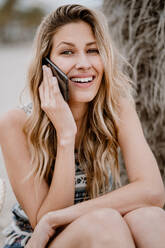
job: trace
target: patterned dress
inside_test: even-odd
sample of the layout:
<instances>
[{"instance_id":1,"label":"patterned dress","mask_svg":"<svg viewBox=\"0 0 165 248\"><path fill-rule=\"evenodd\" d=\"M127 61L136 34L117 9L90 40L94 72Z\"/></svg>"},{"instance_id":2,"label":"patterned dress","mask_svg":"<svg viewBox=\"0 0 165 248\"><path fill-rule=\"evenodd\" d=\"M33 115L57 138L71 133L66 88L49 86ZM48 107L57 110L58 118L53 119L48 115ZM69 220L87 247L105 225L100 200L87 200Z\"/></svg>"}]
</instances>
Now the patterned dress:
<instances>
[{"instance_id":1,"label":"patterned dress","mask_svg":"<svg viewBox=\"0 0 165 248\"><path fill-rule=\"evenodd\" d=\"M6 237L6 240L4 248L22 248L26 245L32 234L33 230L30 224L27 216L21 207L17 202L13 207L12 210L13 217L12 222L8 227L4 229L3 233ZM81 171L80 165L77 158L77 153L75 150L75 193L74 204L76 204L83 201L86 195L86 200L90 198L89 197L86 193L86 185L87 183L86 176L82 170ZM29 115L31 113L32 109L32 105L30 104L28 105L23 107L24 111ZM112 185L112 177L110 172L110 185Z\"/></svg>"}]
</instances>

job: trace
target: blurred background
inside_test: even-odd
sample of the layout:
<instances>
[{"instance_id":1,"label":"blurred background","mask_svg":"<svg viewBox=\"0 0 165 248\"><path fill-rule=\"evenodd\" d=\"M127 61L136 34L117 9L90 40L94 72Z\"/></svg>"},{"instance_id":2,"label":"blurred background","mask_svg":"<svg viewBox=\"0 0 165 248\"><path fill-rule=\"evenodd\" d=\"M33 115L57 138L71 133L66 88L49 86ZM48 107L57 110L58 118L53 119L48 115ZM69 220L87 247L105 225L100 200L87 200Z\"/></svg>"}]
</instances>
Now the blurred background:
<instances>
[{"instance_id":1,"label":"blurred background","mask_svg":"<svg viewBox=\"0 0 165 248\"><path fill-rule=\"evenodd\" d=\"M133 66L135 73L130 75L136 84L137 93L135 96L137 111L141 121L146 138L158 162L162 177L165 183L165 20L165 1L159 0L84 0L77 1L70 0L38 0L34 1L30 0L0 0L0 116L10 109L19 105L19 96L25 85L28 66L31 58L33 38L37 28L44 15L48 13L60 5L69 3L82 4L89 7L99 9L104 12L107 17L110 33L116 45L121 52ZM6 184L6 196L3 210L0 214L0 232L11 220L11 216L10 209L15 201L14 195L9 184L2 156L0 152L0 177L4 179ZM121 162L121 173L123 185L127 182L125 170L123 166L123 162ZM4 242L0 233L0 248ZM28 101L28 97L25 97L25 101Z\"/></svg>"},{"instance_id":2,"label":"blurred background","mask_svg":"<svg viewBox=\"0 0 165 248\"><path fill-rule=\"evenodd\" d=\"M90 7L101 8L102 4L102 0L81 0L77 1L69 0L46 0L48 1L40 0L33 1L31 0L0 0L0 67L0 95L0 114L13 107L14 105L19 104L19 98L20 90L23 88L26 81L26 74L32 51L32 43L37 27L45 15L60 5L70 3L78 3L83 4Z\"/></svg>"}]
</instances>

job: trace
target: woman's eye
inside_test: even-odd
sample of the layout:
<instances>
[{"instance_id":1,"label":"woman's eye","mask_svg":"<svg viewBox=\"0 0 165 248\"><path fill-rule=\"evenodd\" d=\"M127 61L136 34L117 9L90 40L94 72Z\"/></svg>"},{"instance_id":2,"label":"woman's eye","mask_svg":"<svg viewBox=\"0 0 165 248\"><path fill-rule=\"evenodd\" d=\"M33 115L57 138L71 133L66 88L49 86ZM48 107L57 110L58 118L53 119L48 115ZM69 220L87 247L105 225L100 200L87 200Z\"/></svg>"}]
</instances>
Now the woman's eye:
<instances>
[{"instance_id":1,"label":"woman's eye","mask_svg":"<svg viewBox=\"0 0 165 248\"><path fill-rule=\"evenodd\" d=\"M99 50L97 49L90 49L86 52L90 53L94 53L99 54Z\"/></svg>"},{"instance_id":2,"label":"woman's eye","mask_svg":"<svg viewBox=\"0 0 165 248\"><path fill-rule=\"evenodd\" d=\"M61 53L61 54L68 55L72 54L73 52L70 50L66 50L62 52Z\"/></svg>"}]
</instances>

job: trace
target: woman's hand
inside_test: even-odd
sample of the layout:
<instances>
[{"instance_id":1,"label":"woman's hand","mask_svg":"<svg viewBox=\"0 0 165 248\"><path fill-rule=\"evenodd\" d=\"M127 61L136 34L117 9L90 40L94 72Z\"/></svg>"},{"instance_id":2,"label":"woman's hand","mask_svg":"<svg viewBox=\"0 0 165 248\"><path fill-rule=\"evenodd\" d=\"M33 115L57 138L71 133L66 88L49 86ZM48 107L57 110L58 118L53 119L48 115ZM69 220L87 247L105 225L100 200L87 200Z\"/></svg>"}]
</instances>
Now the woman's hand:
<instances>
[{"instance_id":1,"label":"woman's hand","mask_svg":"<svg viewBox=\"0 0 165 248\"><path fill-rule=\"evenodd\" d=\"M52 215L53 214L49 214L49 213L45 215L44 215L36 226L32 235L30 239L25 247L26 248L37 248L37 247L41 248L45 248L45 247L49 241L51 237L55 234L56 230L55 230L57 226L56 227L55 220L55 215L52 222L52 219L51 221Z\"/></svg>"},{"instance_id":2,"label":"woman's hand","mask_svg":"<svg viewBox=\"0 0 165 248\"><path fill-rule=\"evenodd\" d=\"M41 107L48 117L54 126L56 130L57 134L57 136L60 140L62 139L66 140L65 139L75 136L77 131L77 127L73 116L68 104L67 104L62 95L59 88L58 82L56 77L53 77L52 72L50 68L44 65L43 68L43 80L39 88L39 91L41 103Z\"/></svg>"},{"instance_id":3,"label":"woman's hand","mask_svg":"<svg viewBox=\"0 0 165 248\"><path fill-rule=\"evenodd\" d=\"M59 210L57 211L53 211L49 212L42 217L36 226L33 233L26 246L24 247L27 248L45 248L51 237L56 234L56 228L58 227L61 229L57 230L57 235L70 223L72 222L72 211L69 211L70 208L66 208L66 209Z\"/></svg>"}]
</instances>

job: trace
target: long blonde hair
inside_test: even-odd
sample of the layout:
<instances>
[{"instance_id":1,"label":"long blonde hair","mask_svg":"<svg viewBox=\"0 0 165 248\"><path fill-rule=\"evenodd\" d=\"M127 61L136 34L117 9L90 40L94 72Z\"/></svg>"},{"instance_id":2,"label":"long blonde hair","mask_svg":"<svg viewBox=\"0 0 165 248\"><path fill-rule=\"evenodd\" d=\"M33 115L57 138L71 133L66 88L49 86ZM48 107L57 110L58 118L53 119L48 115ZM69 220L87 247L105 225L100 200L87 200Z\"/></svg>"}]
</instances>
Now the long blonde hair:
<instances>
[{"instance_id":1,"label":"long blonde hair","mask_svg":"<svg viewBox=\"0 0 165 248\"><path fill-rule=\"evenodd\" d=\"M113 47L108 32L108 26L102 13L98 13L80 5L64 5L59 8L44 18L38 29L35 41L36 49L34 58L29 69L29 86L33 107L32 113L26 123L24 128L27 138L31 155L32 172L41 179L45 178L50 185L56 157L57 144L56 133L55 129L45 113L41 108L38 88L42 80L42 61L43 57L48 56L52 47L52 39L54 35L63 25L74 22L83 21L90 25L96 39L100 55L104 65L104 72L101 85L95 98L90 102L84 122L80 143L78 150L78 159L87 177L87 191L90 197L94 198L101 194L106 192L110 189L109 180L109 172L111 171L113 178L114 186L120 184L118 156L118 149L117 130L116 123L119 118L119 106L118 102L120 97L126 97L132 100L131 91L131 81L126 75L122 73L121 66L118 62L117 57L119 57L116 51Z\"/></svg>"}]
</instances>

